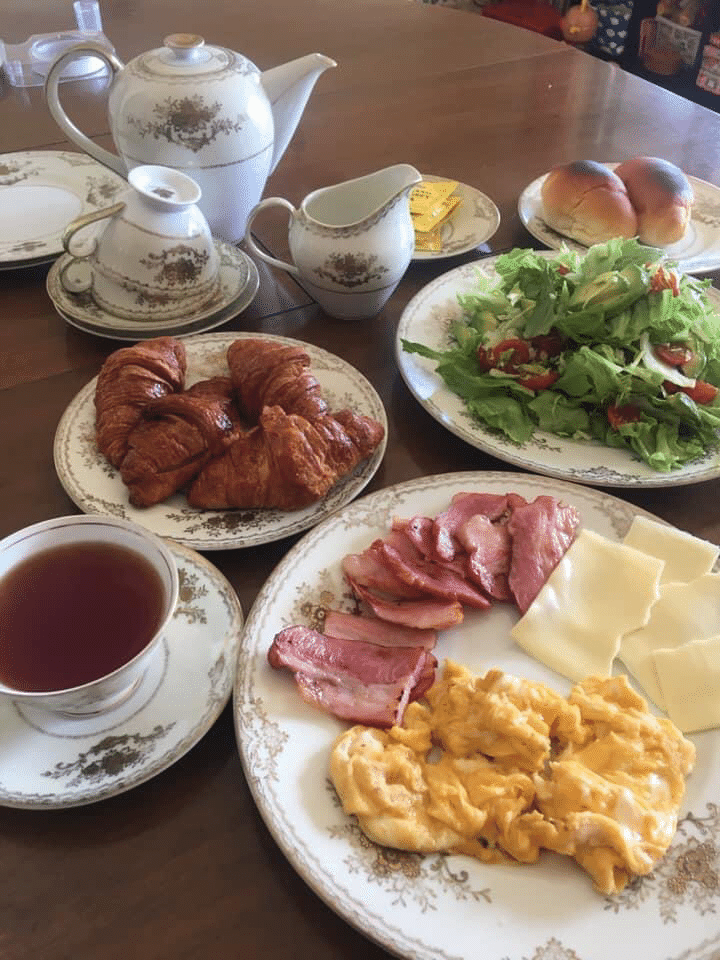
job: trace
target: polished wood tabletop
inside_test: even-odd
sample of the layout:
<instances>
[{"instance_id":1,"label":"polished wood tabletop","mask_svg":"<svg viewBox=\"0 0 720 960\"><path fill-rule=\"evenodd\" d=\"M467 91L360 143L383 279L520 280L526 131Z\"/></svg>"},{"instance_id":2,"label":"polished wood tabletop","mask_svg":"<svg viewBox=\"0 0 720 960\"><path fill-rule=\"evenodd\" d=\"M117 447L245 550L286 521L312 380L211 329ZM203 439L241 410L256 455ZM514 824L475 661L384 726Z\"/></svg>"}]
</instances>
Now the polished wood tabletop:
<instances>
[{"instance_id":1,"label":"polished wood tabletop","mask_svg":"<svg viewBox=\"0 0 720 960\"><path fill-rule=\"evenodd\" d=\"M555 164L578 158L621 160L638 153L668 158L690 174L720 184L720 116L562 43L468 12L407 0L254 0L107 0L101 6L104 30L125 62L177 31L200 33L207 41L239 50L263 69L315 50L333 57L339 66L320 77L295 136L264 192L298 203L310 190L400 162L472 185L493 198L501 213L500 229L483 248L451 260L414 262L381 314L368 322L330 319L292 278L258 263L261 287L252 306L221 329L289 335L341 355L365 375L383 398L389 421L387 453L368 491L435 473L515 469L464 443L433 420L409 393L396 367L393 338L402 309L420 288L451 267L517 245L536 246L517 215L518 196L527 184ZM243 776L229 704L213 727L187 755L149 782L97 804L61 810L0 809L0 956L5 960L208 960L223 957L379 960L389 954L340 918L299 878L266 829ZM58 316L44 288L48 265L0 272L0 536L37 521L78 511L58 481L53 464L53 438L61 414L119 343L78 331ZM0 148L3 152L70 148L49 112L41 88L18 88L0 85ZM716 481L696 485L613 492L685 529L720 544L720 500ZM209 552L207 556L231 582L247 615L262 584L298 537L248 549ZM71 5L49 0L0 0L0 22L6 44L73 27ZM109 146L105 93L90 80L63 84L63 101L74 120L99 142ZM258 222L258 240L278 256L287 250L287 220L269 215Z\"/></svg>"}]
</instances>

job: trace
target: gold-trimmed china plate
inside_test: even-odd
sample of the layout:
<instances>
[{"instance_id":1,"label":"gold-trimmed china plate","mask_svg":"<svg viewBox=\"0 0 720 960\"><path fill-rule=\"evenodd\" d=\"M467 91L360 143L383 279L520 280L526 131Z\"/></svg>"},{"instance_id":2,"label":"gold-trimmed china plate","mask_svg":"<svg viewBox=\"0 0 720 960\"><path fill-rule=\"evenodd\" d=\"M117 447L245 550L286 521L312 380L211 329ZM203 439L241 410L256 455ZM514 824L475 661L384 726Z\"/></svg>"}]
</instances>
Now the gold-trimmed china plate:
<instances>
[{"instance_id":1,"label":"gold-trimmed china plate","mask_svg":"<svg viewBox=\"0 0 720 960\"><path fill-rule=\"evenodd\" d=\"M692 210L691 219L684 237L676 243L664 248L665 256L678 262L679 269L686 273L699 275L720 269L720 188L708 182L692 176L687 176L696 197ZM544 222L541 192L542 185L548 174L546 173L530 183L521 194L518 201L518 210L521 221L532 236L556 251L564 246L582 252L588 248L574 240L566 237L553 230ZM609 169L614 169L618 163L605 163Z\"/></svg>"},{"instance_id":2,"label":"gold-trimmed china plate","mask_svg":"<svg viewBox=\"0 0 720 960\"><path fill-rule=\"evenodd\" d=\"M442 249L437 251L425 251L415 250L412 259L416 261L444 259L472 251L491 239L500 225L500 213L492 199L476 188L459 182L453 195L459 195L462 199L453 213L441 226ZM453 178L446 178L435 175L423 174L423 180L434 182Z\"/></svg>"},{"instance_id":3,"label":"gold-trimmed china plate","mask_svg":"<svg viewBox=\"0 0 720 960\"><path fill-rule=\"evenodd\" d=\"M115 202L128 185L124 179L86 154L67 151L25 151L0 154L0 270L32 266L52 261L63 252L62 235L68 224L78 216L104 208Z\"/></svg>"},{"instance_id":4,"label":"gold-trimmed china plate","mask_svg":"<svg viewBox=\"0 0 720 960\"><path fill-rule=\"evenodd\" d=\"M358 552L389 531L393 517L434 516L447 506L455 493L472 490L501 494L516 492L531 500L540 495L554 496L578 508L583 526L615 541L622 540L638 508L599 490L523 473L472 472L422 478L364 496L307 533L285 556L263 587L247 618L233 696L236 733L244 769L258 808L279 847L302 878L342 918L394 955L414 960L628 960L718 960L720 944L720 730L691 735L697 749L697 765L688 780L677 832L668 852L649 876L637 880L618 896L596 893L588 876L572 859L549 853L534 865L488 865L463 855L421 855L385 849L365 839L354 819L345 815L327 776L332 742L348 725L302 701L289 671L270 668L266 654L276 632L292 624L312 625L327 608L353 609L349 590L342 577L341 560L347 553ZM441 632L434 652L440 664L448 657L481 674L493 667L546 684L566 695L572 684L527 655L508 635L519 614L510 604L495 603L488 612L466 610L463 625Z\"/></svg>"},{"instance_id":5,"label":"gold-trimmed china plate","mask_svg":"<svg viewBox=\"0 0 720 960\"><path fill-rule=\"evenodd\" d=\"M537 430L529 442L519 445L473 418L462 399L449 388L437 372L435 361L403 350L402 340L418 342L437 350L447 350L452 343L449 331L452 320L463 317L457 295L470 293L476 288L477 276L494 277L497 255L462 265L441 275L418 292L405 307L398 325L396 337L396 356L399 369L410 391L425 410L451 432L473 446L503 461L533 472L586 484L617 487L668 487L690 484L720 478L720 449L709 450L705 457L668 473L656 471L629 451L606 446L594 440L574 440ZM708 287L708 297L720 311L720 292ZM541 255L552 257L554 252L542 250Z\"/></svg>"}]
</instances>

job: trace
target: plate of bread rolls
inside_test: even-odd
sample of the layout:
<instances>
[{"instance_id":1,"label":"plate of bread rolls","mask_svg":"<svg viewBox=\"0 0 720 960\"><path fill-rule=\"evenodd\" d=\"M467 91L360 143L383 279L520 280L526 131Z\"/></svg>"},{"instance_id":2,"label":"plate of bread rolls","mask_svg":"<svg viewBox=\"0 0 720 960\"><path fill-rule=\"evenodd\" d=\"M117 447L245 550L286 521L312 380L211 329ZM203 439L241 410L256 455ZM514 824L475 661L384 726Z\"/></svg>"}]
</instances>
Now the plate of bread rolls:
<instances>
[{"instance_id":1,"label":"plate of bread rolls","mask_svg":"<svg viewBox=\"0 0 720 960\"><path fill-rule=\"evenodd\" d=\"M384 454L387 437L387 419L381 399L363 375L344 360L313 345L284 337L233 332L208 334L180 339L168 336L146 340L110 353L97 375L72 400L57 426L54 447L55 469L67 494L82 511L126 518L189 547L202 550L243 547L271 542L308 529L356 497L377 471Z\"/></svg>"},{"instance_id":2,"label":"plate of bread rolls","mask_svg":"<svg viewBox=\"0 0 720 960\"><path fill-rule=\"evenodd\" d=\"M675 164L661 158L635 157L621 163L601 163L590 160L580 160L557 166L528 185L519 198L518 209L521 220L531 235L554 250L564 246L580 250L615 237L637 237L642 243L660 248L683 272L697 275L720 269L720 187L686 174Z\"/></svg>"}]
</instances>

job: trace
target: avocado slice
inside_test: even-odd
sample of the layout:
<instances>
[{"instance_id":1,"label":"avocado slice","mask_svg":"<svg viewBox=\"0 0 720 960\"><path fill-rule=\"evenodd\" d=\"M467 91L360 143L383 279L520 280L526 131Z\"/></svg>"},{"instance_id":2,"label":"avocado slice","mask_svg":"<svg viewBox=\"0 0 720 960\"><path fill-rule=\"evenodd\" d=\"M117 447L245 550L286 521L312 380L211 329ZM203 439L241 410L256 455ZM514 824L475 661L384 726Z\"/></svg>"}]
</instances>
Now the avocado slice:
<instances>
[{"instance_id":1,"label":"avocado slice","mask_svg":"<svg viewBox=\"0 0 720 960\"><path fill-rule=\"evenodd\" d=\"M612 271L601 274L575 289L569 301L568 306L582 309L601 308L606 315L611 316L624 310L647 292L650 286L650 279L646 271L640 266L632 264L619 271Z\"/></svg>"}]
</instances>

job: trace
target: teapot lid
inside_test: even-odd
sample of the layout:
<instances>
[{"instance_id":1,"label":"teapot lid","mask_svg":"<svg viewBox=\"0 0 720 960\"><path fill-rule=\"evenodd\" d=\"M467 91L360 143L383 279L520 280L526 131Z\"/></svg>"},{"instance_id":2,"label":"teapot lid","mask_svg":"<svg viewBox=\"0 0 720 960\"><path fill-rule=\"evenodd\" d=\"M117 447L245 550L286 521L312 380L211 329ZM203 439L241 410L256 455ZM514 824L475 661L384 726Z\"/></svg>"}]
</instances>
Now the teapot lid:
<instances>
[{"instance_id":1,"label":"teapot lid","mask_svg":"<svg viewBox=\"0 0 720 960\"><path fill-rule=\"evenodd\" d=\"M136 58L135 65L147 74L156 76L199 75L220 74L228 72L254 73L259 72L255 66L242 55L221 47L206 45L204 39L197 34L177 33L166 37L163 42L164 46L150 51Z\"/></svg>"}]
</instances>

